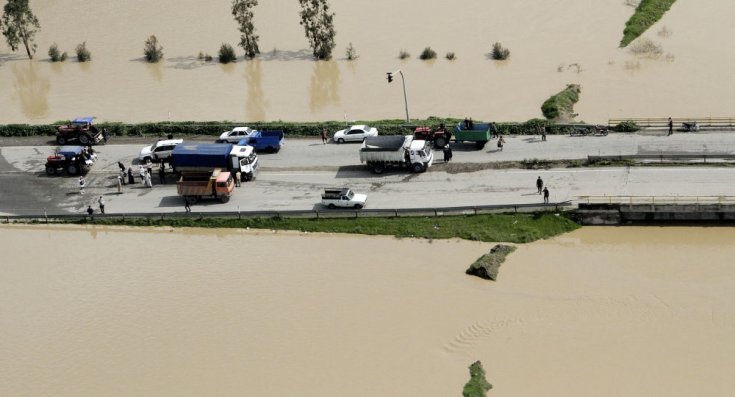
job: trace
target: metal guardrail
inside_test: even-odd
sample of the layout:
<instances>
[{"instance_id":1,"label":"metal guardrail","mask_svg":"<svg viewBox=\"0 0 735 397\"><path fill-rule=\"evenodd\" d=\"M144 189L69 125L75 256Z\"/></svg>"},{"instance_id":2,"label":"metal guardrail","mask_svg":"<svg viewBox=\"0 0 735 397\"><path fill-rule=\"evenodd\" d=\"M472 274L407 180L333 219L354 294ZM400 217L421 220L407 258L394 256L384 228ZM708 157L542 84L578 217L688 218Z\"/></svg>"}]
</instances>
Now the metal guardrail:
<instances>
[{"instance_id":1,"label":"metal guardrail","mask_svg":"<svg viewBox=\"0 0 735 397\"><path fill-rule=\"evenodd\" d=\"M591 204L624 204L628 205L645 204L653 205L674 204L722 205L735 205L735 196L580 196L577 201L580 203Z\"/></svg>"},{"instance_id":2,"label":"metal guardrail","mask_svg":"<svg viewBox=\"0 0 735 397\"><path fill-rule=\"evenodd\" d=\"M648 154L620 155L588 155L588 162L594 162L604 160L658 160L662 162L665 160L669 161L686 160L702 160L705 164L709 158L709 160L735 160L735 154L729 153L712 153L690 154L679 154L652 153Z\"/></svg>"},{"instance_id":3,"label":"metal guardrail","mask_svg":"<svg viewBox=\"0 0 735 397\"><path fill-rule=\"evenodd\" d=\"M62 213L54 214L6 215L0 217L6 224L15 221L36 221L47 222L51 220L65 220L69 221L99 218L104 219L138 219L142 218L159 220L174 219L193 219L216 218L242 219L263 218L294 218L321 219L387 217L430 217L472 215L498 213L527 213L547 211L552 210L556 211L572 206L572 201L565 201L546 204L511 204L472 206L415 208L395 209L364 209L360 210L338 209L325 211L315 210L257 211L192 212L144 213L118 213L96 214L91 215Z\"/></svg>"},{"instance_id":4,"label":"metal guardrail","mask_svg":"<svg viewBox=\"0 0 735 397\"><path fill-rule=\"evenodd\" d=\"M718 127L723 128L727 127L731 128L735 127L735 118L731 117L692 117L686 118L676 117L678 118L671 118L675 126L679 126L683 123L696 122L701 127ZM663 117L659 118L624 118L608 119L608 126L614 126L622 122L629 121L633 121L640 127L645 127L649 128L653 127L666 128L668 127L668 117Z\"/></svg>"}]
</instances>

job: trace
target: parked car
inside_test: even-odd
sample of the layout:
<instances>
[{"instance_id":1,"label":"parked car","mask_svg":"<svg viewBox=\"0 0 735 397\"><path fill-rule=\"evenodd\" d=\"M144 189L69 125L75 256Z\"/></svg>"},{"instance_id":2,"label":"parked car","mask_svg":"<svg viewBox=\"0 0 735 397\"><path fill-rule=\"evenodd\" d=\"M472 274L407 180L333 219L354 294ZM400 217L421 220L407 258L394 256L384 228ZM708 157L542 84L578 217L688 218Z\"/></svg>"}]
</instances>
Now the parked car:
<instances>
[{"instance_id":1,"label":"parked car","mask_svg":"<svg viewBox=\"0 0 735 397\"><path fill-rule=\"evenodd\" d=\"M350 188L327 188L322 195L322 205L332 209L339 207L344 208L362 209L365 205L367 197L365 194L355 194Z\"/></svg>"},{"instance_id":2,"label":"parked car","mask_svg":"<svg viewBox=\"0 0 735 397\"><path fill-rule=\"evenodd\" d=\"M375 128L364 125L354 125L349 128L338 131L334 134L333 138L334 142L338 143L351 142L349 141L357 142L361 142L367 137L377 136L379 131Z\"/></svg>"},{"instance_id":3,"label":"parked car","mask_svg":"<svg viewBox=\"0 0 735 397\"><path fill-rule=\"evenodd\" d=\"M236 144L242 139L252 134L255 131L249 127L234 127L231 131L227 131L222 133L217 140L217 143L229 143Z\"/></svg>"},{"instance_id":4,"label":"parked car","mask_svg":"<svg viewBox=\"0 0 735 397\"><path fill-rule=\"evenodd\" d=\"M152 145L142 148L139 155L139 160L145 163L149 161L154 162L165 161L169 161L173 149L179 144L183 142L183 139L171 139L169 140L160 140Z\"/></svg>"}]
</instances>

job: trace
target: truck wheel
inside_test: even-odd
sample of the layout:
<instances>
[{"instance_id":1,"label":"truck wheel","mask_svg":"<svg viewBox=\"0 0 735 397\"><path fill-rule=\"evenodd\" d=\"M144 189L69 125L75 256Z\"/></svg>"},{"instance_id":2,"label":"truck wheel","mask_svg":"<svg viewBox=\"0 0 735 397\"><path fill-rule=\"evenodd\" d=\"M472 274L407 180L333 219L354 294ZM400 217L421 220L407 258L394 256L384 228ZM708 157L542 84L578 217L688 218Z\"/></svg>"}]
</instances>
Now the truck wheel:
<instances>
[{"instance_id":1,"label":"truck wheel","mask_svg":"<svg viewBox=\"0 0 735 397\"><path fill-rule=\"evenodd\" d=\"M266 148L266 152L269 153L275 153L276 151L275 147L269 146Z\"/></svg>"},{"instance_id":2,"label":"truck wheel","mask_svg":"<svg viewBox=\"0 0 735 397\"><path fill-rule=\"evenodd\" d=\"M438 137L437 139L436 137L435 143L436 147L441 148L442 148L448 144L447 139L444 137Z\"/></svg>"},{"instance_id":3,"label":"truck wheel","mask_svg":"<svg viewBox=\"0 0 735 397\"><path fill-rule=\"evenodd\" d=\"M70 175L77 175L80 171L79 167L77 165L73 164L69 164L66 169L67 173Z\"/></svg>"},{"instance_id":4,"label":"truck wheel","mask_svg":"<svg viewBox=\"0 0 735 397\"><path fill-rule=\"evenodd\" d=\"M89 145L91 141L91 138L86 134L80 134L78 137L79 143L85 146Z\"/></svg>"},{"instance_id":5,"label":"truck wheel","mask_svg":"<svg viewBox=\"0 0 735 397\"><path fill-rule=\"evenodd\" d=\"M185 196L184 199L189 205L191 205L195 204L198 200L199 199L195 196Z\"/></svg>"},{"instance_id":6,"label":"truck wheel","mask_svg":"<svg viewBox=\"0 0 735 397\"><path fill-rule=\"evenodd\" d=\"M480 150L484 148L487 142L488 141L478 141L474 143L476 144L475 145L476 149Z\"/></svg>"},{"instance_id":7,"label":"truck wheel","mask_svg":"<svg viewBox=\"0 0 735 397\"><path fill-rule=\"evenodd\" d=\"M423 172L424 170L424 165L420 163L414 163L412 166L412 168L413 172L418 173Z\"/></svg>"},{"instance_id":8,"label":"truck wheel","mask_svg":"<svg viewBox=\"0 0 735 397\"><path fill-rule=\"evenodd\" d=\"M385 170L385 167L381 164L376 164L372 165L372 172L375 174L383 174Z\"/></svg>"},{"instance_id":9,"label":"truck wheel","mask_svg":"<svg viewBox=\"0 0 735 397\"><path fill-rule=\"evenodd\" d=\"M230 196L220 196L220 200L222 203L226 203L230 201Z\"/></svg>"},{"instance_id":10,"label":"truck wheel","mask_svg":"<svg viewBox=\"0 0 735 397\"><path fill-rule=\"evenodd\" d=\"M64 145L67 143L67 139L65 137L61 136L57 136L56 140L58 144L63 146Z\"/></svg>"},{"instance_id":11,"label":"truck wheel","mask_svg":"<svg viewBox=\"0 0 735 397\"><path fill-rule=\"evenodd\" d=\"M337 207L332 203L331 202L328 206L329 209L334 209Z\"/></svg>"},{"instance_id":12,"label":"truck wheel","mask_svg":"<svg viewBox=\"0 0 735 397\"><path fill-rule=\"evenodd\" d=\"M343 138L339 138L337 141L338 144L340 144L344 143L344 139Z\"/></svg>"},{"instance_id":13,"label":"truck wheel","mask_svg":"<svg viewBox=\"0 0 735 397\"><path fill-rule=\"evenodd\" d=\"M364 207L360 204L356 204L352 207L355 209L359 209L358 210L363 208Z\"/></svg>"},{"instance_id":14,"label":"truck wheel","mask_svg":"<svg viewBox=\"0 0 735 397\"><path fill-rule=\"evenodd\" d=\"M51 166L47 166L46 169L46 173L51 176L55 175L57 172L56 168Z\"/></svg>"}]
</instances>

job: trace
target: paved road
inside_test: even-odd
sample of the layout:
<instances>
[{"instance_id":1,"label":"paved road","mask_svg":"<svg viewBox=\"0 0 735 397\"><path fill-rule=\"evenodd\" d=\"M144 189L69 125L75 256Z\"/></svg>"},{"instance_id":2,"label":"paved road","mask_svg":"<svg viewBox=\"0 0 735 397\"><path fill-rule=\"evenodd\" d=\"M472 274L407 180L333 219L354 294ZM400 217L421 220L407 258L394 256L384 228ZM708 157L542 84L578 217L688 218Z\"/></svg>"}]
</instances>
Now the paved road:
<instances>
[{"instance_id":1,"label":"paved road","mask_svg":"<svg viewBox=\"0 0 735 397\"><path fill-rule=\"evenodd\" d=\"M312 209L319 200L320 189L330 186L349 186L368 193L370 208L418 207L495 204L536 203L542 201L535 191L535 178L540 175L551 189L553 201L573 200L584 195L704 195L735 195L735 186L729 182L735 179L735 168L579 168L542 170L489 170L461 173L447 173L441 161L425 174L414 174L398 171L379 176L372 175L359 165L357 144L323 145L315 139L292 139L280 153L261 155L262 169L257 181L244 183L227 205L214 202L196 204L194 211L289 209ZM119 159L130 165L142 145L109 145L98 147L100 159L88 176L89 187L85 196L79 194L76 178L46 176L43 172L45 158L53 148L49 146L17 146L0 148L0 182L3 187L0 197L0 214L27 214L49 212L81 212L100 195L106 196L108 212L158 212L183 211L183 205L172 184L155 186L151 190L140 185L125 187L122 195L116 194L115 177ZM630 154L655 152L678 153L735 153L735 133L698 133L671 136L617 135L594 137L549 136L546 143L535 137L509 137L504 152L498 152L491 142L485 150L477 151L454 145L454 163L480 163L538 158L551 159L582 159L591 154Z\"/></svg>"}]
</instances>

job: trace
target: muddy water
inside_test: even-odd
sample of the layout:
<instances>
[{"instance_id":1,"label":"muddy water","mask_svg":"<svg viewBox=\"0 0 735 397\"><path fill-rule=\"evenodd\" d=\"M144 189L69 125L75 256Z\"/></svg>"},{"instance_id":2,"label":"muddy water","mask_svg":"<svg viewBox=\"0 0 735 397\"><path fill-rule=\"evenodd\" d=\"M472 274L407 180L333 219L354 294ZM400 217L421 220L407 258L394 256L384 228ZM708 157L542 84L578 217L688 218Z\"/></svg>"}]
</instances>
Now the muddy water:
<instances>
[{"instance_id":1,"label":"muddy water","mask_svg":"<svg viewBox=\"0 0 735 397\"><path fill-rule=\"evenodd\" d=\"M215 56L221 42L237 43L238 33L228 9L230 1L165 0L154 2L138 0L85 2L83 6L72 0L34 0L32 4L43 28L38 37L38 59L30 62L0 46L0 122L50 122L88 113L104 120L320 120L404 118L401 84L386 84L384 72L402 69L406 77L410 117L441 115L501 120L522 120L540 116L540 103L569 83L580 83L584 91L577 107L581 120L603 122L609 117L702 116L733 116L735 78L730 71L735 63L735 52L722 50L722 40L735 34L730 18L735 12L735 1L713 0L703 6L698 2L677 2L669 13L645 35L663 45L663 54L655 59L639 58L617 47L625 21L634 11L620 0L571 0L471 1L332 1L338 34L334 61L313 62L299 22L297 1L264 1L254 10L262 54L258 61L224 66L195 59L200 50ZM73 55L74 47L85 39L94 59L89 65L72 61L59 65L49 63L45 52L52 43ZM149 34L156 34L164 48L165 61L153 67L142 62L142 44ZM511 50L511 60L499 63L486 59L492 43L498 40ZM417 57L426 45L438 51L439 60L420 62ZM361 57L352 63L345 60L344 50L351 41ZM413 54L407 62L396 59L401 48ZM457 60L449 62L443 55L455 51ZM656 34L665 25L670 34L663 38ZM708 22L693 25L692 20Z\"/></svg>"},{"instance_id":2,"label":"muddy water","mask_svg":"<svg viewBox=\"0 0 735 397\"><path fill-rule=\"evenodd\" d=\"M556 389L566 396L728 395L735 387L735 340L732 336L735 323L734 229L587 228L555 239L521 246L502 267L499 282L490 283L462 274L467 265L491 246L479 243L236 231L54 227L0 227L0 292L0 329L0 395L67 396L200 395L307 396L457 396L468 376L466 366L482 359L497 396L539 396Z\"/></svg>"}]
</instances>

